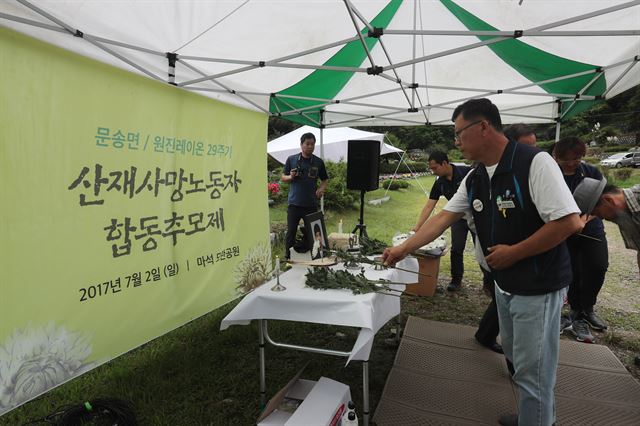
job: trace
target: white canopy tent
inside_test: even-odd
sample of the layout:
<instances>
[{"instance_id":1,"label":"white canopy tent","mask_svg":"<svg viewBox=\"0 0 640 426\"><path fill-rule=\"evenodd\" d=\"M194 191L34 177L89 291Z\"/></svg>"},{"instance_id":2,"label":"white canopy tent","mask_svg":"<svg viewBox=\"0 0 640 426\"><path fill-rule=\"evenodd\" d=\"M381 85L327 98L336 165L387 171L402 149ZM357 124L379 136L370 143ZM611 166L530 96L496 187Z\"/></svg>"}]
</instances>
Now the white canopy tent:
<instances>
[{"instance_id":1,"label":"white canopy tent","mask_svg":"<svg viewBox=\"0 0 640 426\"><path fill-rule=\"evenodd\" d=\"M612 0L590 1L572 0L395 0L377 1L355 0L287 1L263 0L160 1L128 2L59 0L55 1L6 0L0 3L0 24L89 57L220 100L318 127L340 127L358 125L402 125L449 124L453 107L469 98L488 97L500 108L504 122L558 122L640 83L640 1Z\"/></svg>"},{"instance_id":2,"label":"white canopy tent","mask_svg":"<svg viewBox=\"0 0 640 426\"><path fill-rule=\"evenodd\" d=\"M326 160L334 162L347 161L348 140L375 140L381 142L381 155L393 153L402 153L402 150L384 142L384 134L363 131L346 127L341 128L335 128L323 129L322 134L322 157ZM300 137L304 134L309 132L313 133L320 142L320 130L309 126L303 126L293 131L267 143L267 153L283 165L287 157L300 152ZM315 155L320 155L319 149Z\"/></svg>"},{"instance_id":3,"label":"white canopy tent","mask_svg":"<svg viewBox=\"0 0 640 426\"><path fill-rule=\"evenodd\" d=\"M499 107L504 122L560 122L595 104L640 84L640 0L312 0L147 0L143 1L69 0L1 0L0 5L0 25L92 59L217 100L322 129L350 126L389 126L449 124L454 107L470 98L488 97ZM9 69L14 61L26 69L23 58L0 50L0 64ZM4 79L4 87L11 87L12 79ZM176 113L184 112L180 105L175 105Z\"/></svg>"}]
</instances>

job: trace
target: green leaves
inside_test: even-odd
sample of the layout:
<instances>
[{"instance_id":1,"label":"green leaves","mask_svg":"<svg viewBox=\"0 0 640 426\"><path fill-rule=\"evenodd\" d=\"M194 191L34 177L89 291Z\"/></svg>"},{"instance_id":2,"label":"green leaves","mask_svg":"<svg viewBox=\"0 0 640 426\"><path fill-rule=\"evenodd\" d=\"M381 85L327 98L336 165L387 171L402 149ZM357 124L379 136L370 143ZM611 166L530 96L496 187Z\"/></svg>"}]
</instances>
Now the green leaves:
<instances>
[{"instance_id":1,"label":"green leaves","mask_svg":"<svg viewBox=\"0 0 640 426\"><path fill-rule=\"evenodd\" d=\"M354 294L364 294L386 290L392 290L385 284L389 281L381 280L375 281L367 279L364 274L364 267L359 274L353 274L344 270L334 270L327 268L314 268L307 271L306 278L306 286L319 290L336 289L345 289L349 290Z\"/></svg>"}]
</instances>

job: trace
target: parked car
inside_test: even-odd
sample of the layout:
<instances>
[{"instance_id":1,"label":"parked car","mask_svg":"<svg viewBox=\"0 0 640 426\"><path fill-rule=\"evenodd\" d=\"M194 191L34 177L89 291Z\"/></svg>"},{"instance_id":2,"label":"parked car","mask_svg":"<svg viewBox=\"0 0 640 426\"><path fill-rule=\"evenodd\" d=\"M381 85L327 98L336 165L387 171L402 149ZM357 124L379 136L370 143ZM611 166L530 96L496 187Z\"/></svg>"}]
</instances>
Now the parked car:
<instances>
[{"instance_id":1,"label":"parked car","mask_svg":"<svg viewBox=\"0 0 640 426\"><path fill-rule=\"evenodd\" d=\"M614 154L607 158L602 160L600 163L600 166L621 168L622 167L640 167L640 151L638 152L626 152L618 153Z\"/></svg>"}]
</instances>

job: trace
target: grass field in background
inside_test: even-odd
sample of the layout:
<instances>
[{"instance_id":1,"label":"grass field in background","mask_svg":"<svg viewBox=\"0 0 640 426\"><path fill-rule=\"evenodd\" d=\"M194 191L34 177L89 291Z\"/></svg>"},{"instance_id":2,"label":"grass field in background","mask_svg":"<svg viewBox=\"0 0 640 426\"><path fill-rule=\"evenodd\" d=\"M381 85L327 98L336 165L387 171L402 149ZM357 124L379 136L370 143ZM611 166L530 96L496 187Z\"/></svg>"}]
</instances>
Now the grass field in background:
<instances>
[{"instance_id":1,"label":"grass field in background","mask_svg":"<svg viewBox=\"0 0 640 426\"><path fill-rule=\"evenodd\" d=\"M364 221L369 237L379 239L390 244L393 236L397 233L406 233L414 226L423 207L427 200L429 190L435 180L435 176L427 176L413 180L409 180L410 186L406 189L386 192L383 188L365 193ZM341 212L325 211L325 227L329 234L338 230L338 224L342 219L343 225L343 232L349 232L353 230L359 219L359 200L355 209ZM287 208L286 201L270 208L270 218L272 225L276 223L286 224L286 212ZM386 195L390 197L389 201L377 206L369 205L368 201L382 198ZM437 208L438 210L444 206L446 200L442 199Z\"/></svg>"},{"instance_id":2,"label":"grass field in background","mask_svg":"<svg viewBox=\"0 0 640 426\"><path fill-rule=\"evenodd\" d=\"M623 180L619 180L615 178L615 171L613 168L610 172L610 177L609 182L623 188L627 188L635 185L640 184L640 169L633 168L630 176L629 179ZM613 177L613 179L610 178Z\"/></svg>"}]
</instances>

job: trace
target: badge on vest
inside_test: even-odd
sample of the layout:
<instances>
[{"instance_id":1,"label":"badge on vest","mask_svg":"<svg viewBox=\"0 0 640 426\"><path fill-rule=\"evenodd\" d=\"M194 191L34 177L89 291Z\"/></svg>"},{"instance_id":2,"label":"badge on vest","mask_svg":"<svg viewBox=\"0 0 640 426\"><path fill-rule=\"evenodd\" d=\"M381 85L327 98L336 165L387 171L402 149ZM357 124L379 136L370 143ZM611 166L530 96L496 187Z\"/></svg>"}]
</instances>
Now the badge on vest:
<instances>
[{"instance_id":1,"label":"badge on vest","mask_svg":"<svg viewBox=\"0 0 640 426\"><path fill-rule=\"evenodd\" d=\"M500 196L500 195L496 197L497 206L505 219L507 215L507 209L511 209L516 207L516 206L513 200L515 195L510 192L510 190L506 190L504 195Z\"/></svg>"},{"instance_id":2,"label":"badge on vest","mask_svg":"<svg viewBox=\"0 0 640 426\"><path fill-rule=\"evenodd\" d=\"M483 204L481 200L477 199L476 199L472 201L472 206L475 211L480 212L483 210Z\"/></svg>"}]
</instances>

